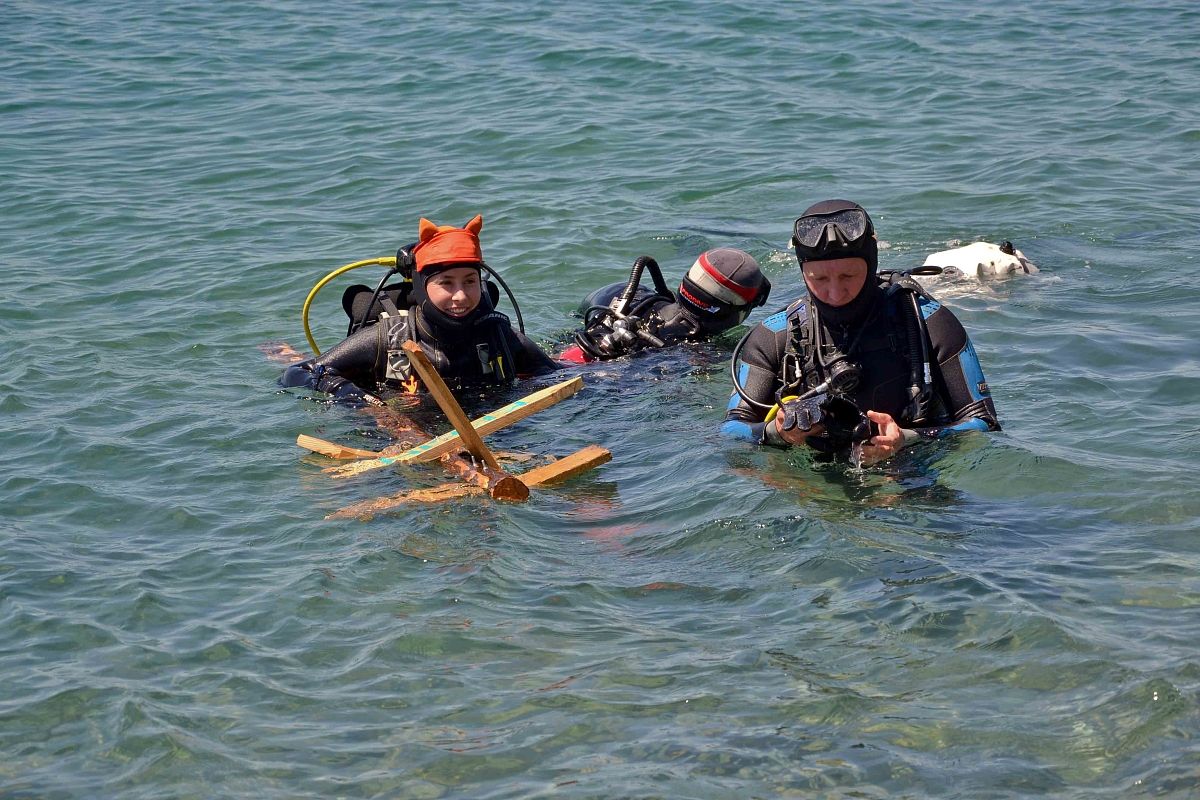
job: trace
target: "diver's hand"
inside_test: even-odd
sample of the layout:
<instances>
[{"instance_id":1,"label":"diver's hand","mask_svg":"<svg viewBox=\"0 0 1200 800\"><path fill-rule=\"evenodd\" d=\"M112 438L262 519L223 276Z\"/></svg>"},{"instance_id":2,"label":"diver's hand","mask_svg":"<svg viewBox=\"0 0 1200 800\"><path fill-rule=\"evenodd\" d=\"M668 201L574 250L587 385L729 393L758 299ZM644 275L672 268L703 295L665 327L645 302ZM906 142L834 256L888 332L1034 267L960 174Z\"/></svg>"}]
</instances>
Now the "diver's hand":
<instances>
[{"instance_id":1,"label":"diver's hand","mask_svg":"<svg viewBox=\"0 0 1200 800\"><path fill-rule=\"evenodd\" d=\"M863 465L878 463L892 456L903 447L905 438L902 429L889 413L867 410L866 415L870 421L874 422L879 432L861 445L861 456Z\"/></svg>"},{"instance_id":2,"label":"diver's hand","mask_svg":"<svg viewBox=\"0 0 1200 800\"><path fill-rule=\"evenodd\" d=\"M777 436L785 443L796 446L804 445L808 437L824 434L825 430L818 404L810 400L792 400L784 403L777 414L774 421Z\"/></svg>"}]
</instances>

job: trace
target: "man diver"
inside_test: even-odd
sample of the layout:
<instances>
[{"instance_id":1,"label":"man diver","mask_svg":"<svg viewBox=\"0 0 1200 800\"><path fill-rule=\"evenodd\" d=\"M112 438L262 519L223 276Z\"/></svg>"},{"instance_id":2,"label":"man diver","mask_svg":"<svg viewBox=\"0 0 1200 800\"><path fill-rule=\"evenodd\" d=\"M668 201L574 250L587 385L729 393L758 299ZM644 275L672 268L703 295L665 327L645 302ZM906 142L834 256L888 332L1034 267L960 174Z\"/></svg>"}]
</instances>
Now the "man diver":
<instances>
[{"instance_id":1,"label":"man diver","mask_svg":"<svg viewBox=\"0 0 1200 800\"><path fill-rule=\"evenodd\" d=\"M352 321L349 336L322 355L290 366L280 379L284 387L307 387L347 400L379 403L378 392L385 387L415 392L419 382L401 345L415 339L440 374L451 384L510 383L518 377L550 373L559 368L535 343L511 327L509 318L495 309L490 287L482 278L484 264L478 235L482 227L482 217L477 215L462 228L439 226L422 217L417 244L401 249L398 260L407 259L412 288L390 293L377 290L361 310L348 292L343 302Z\"/></svg>"},{"instance_id":2,"label":"man diver","mask_svg":"<svg viewBox=\"0 0 1200 800\"><path fill-rule=\"evenodd\" d=\"M877 241L871 218L860 205L844 200L826 200L810 207L795 221L792 240L808 293L751 330L734 351L731 369L734 385L721 433L732 437L779 446L808 445L829 458L859 446L863 465L881 461L922 438L938 438L963 430L999 430L996 412L974 348L959 320L904 273L878 273Z\"/></svg>"},{"instance_id":3,"label":"man diver","mask_svg":"<svg viewBox=\"0 0 1200 800\"><path fill-rule=\"evenodd\" d=\"M576 364L617 358L651 346L659 348L685 341L696 341L716 335L743 322L753 309L765 303L770 290L770 284L751 254L735 248L717 248L701 253L685 275L676 293L667 288L657 261L647 256L638 257L627 282L610 284L594 291L583 301L584 325L574 336L575 344L559 355L559 359ZM647 267L652 275L654 291L640 285L640 278Z\"/></svg>"}]
</instances>

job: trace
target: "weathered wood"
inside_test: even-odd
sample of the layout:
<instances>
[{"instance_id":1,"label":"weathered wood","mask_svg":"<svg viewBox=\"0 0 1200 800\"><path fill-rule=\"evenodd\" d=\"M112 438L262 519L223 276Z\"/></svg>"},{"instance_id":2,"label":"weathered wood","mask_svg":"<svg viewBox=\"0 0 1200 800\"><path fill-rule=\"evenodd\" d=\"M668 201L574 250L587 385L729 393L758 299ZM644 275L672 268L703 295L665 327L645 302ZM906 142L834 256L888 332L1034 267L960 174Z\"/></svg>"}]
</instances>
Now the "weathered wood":
<instances>
[{"instance_id":1,"label":"weathered wood","mask_svg":"<svg viewBox=\"0 0 1200 800\"><path fill-rule=\"evenodd\" d=\"M518 476L527 487L541 486L565 480L611 460L612 454L607 449L594 445L589 445L565 457L527 471Z\"/></svg>"},{"instance_id":2,"label":"weathered wood","mask_svg":"<svg viewBox=\"0 0 1200 800\"><path fill-rule=\"evenodd\" d=\"M528 497L528 488L518 479L500 470L493 454L495 468L475 462L456 453L448 452L441 455L441 462L444 468L464 479L469 484L459 487L438 487L428 490L416 490L415 498L426 495L433 501L485 491L497 500L525 501ZM391 407L381 404L377 406L368 406L365 411L375 417L381 428L389 432L409 449L419 440L429 440L429 435L410 418ZM303 434L297 436L297 445L334 458L368 458L394 453L393 446L378 452L345 446ZM284 343L271 343L259 348L270 357L282 363L293 363L305 357ZM351 506L330 516L357 516L377 501L366 501L357 512ZM433 377L444 388L444 383L434 370ZM433 368L421 352L425 364ZM456 408L458 403L450 397Z\"/></svg>"},{"instance_id":3,"label":"weathered wood","mask_svg":"<svg viewBox=\"0 0 1200 800\"><path fill-rule=\"evenodd\" d=\"M493 469L499 470L499 464L465 414L447 385L418 344L412 341L405 341L402 347L408 355L409 361L418 374L424 386L440 407L462 439L465 449L474 457Z\"/></svg>"},{"instance_id":4,"label":"weathered wood","mask_svg":"<svg viewBox=\"0 0 1200 800\"><path fill-rule=\"evenodd\" d=\"M530 394L471 422L472 427L482 436L495 432L578 393L583 385L582 378L576 377ZM394 464L421 463L434 460L447 453L463 447L462 439L457 430L453 430L397 455L382 456L326 470L336 477L349 477Z\"/></svg>"},{"instance_id":5,"label":"weathered wood","mask_svg":"<svg viewBox=\"0 0 1200 800\"><path fill-rule=\"evenodd\" d=\"M478 463L458 453L449 453L439 460L444 469L492 493L493 484L499 483L499 478L481 472ZM429 436L416 425L412 418L390 409L365 409L375 417L380 427L400 440L411 443L414 435L427 440ZM501 494L512 492L511 484L498 486Z\"/></svg>"},{"instance_id":6,"label":"weathered wood","mask_svg":"<svg viewBox=\"0 0 1200 800\"><path fill-rule=\"evenodd\" d=\"M444 467L466 481L481 487L494 499L521 502L527 501L529 495L528 487L519 479L501 470L464 458L457 454L447 454L440 460Z\"/></svg>"},{"instance_id":7,"label":"weathered wood","mask_svg":"<svg viewBox=\"0 0 1200 800\"><path fill-rule=\"evenodd\" d=\"M576 378L539 391L474 421L469 420L439 374L416 343L407 341L403 346L415 371L455 429L456 435L447 434L413 447L395 456L343 446L306 435L299 436L297 442L300 446L337 458L363 456L368 460L326 472L352 474L393 463L411 463L439 457L443 467L462 478L469 486L444 486L411 491L397 495L358 503L339 510L329 517L369 517L381 510L412 502L435 502L485 491L494 499L522 502L528 499L530 486L545 485L567 479L611 460L611 453L602 447L591 445L560 459L528 471L519 477L504 472L495 456L483 442L482 435L527 417L578 392L583 380ZM411 420L386 407L367 409L379 420L381 427L407 438L420 431ZM466 458L454 449L464 447L472 457Z\"/></svg>"},{"instance_id":8,"label":"weathered wood","mask_svg":"<svg viewBox=\"0 0 1200 800\"><path fill-rule=\"evenodd\" d=\"M502 471L497 471L454 453L447 453L441 459L444 468L485 491L495 499L521 501L528 499L528 488L518 479ZM301 433L296 442L309 450L335 458L355 457L376 452L347 447ZM413 429L410 421L397 414L377 413L381 426L399 434L411 434ZM523 454L501 454L515 461L527 460L530 456Z\"/></svg>"},{"instance_id":9,"label":"weathered wood","mask_svg":"<svg viewBox=\"0 0 1200 800\"><path fill-rule=\"evenodd\" d=\"M431 504L484 493L484 489L473 484L461 483L452 483L424 489L412 490L391 496L362 501L342 508L328 515L325 519L344 519L349 518L368 521L377 513L411 503Z\"/></svg>"},{"instance_id":10,"label":"weathered wood","mask_svg":"<svg viewBox=\"0 0 1200 800\"><path fill-rule=\"evenodd\" d=\"M387 448L377 455L384 456L400 452L430 438L428 432L417 424L414 419L397 408L394 404L381 408L367 406L361 410L374 417L379 427L391 435L400 448L390 453L391 447ZM420 404L415 399L413 404Z\"/></svg>"},{"instance_id":11,"label":"weathered wood","mask_svg":"<svg viewBox=\"0 0 1200 800\"><path fill-rule=\"evenodd\" d=\"M336 519L355 518L367 522L377 513L409 503L431 504L483 493L483 489L471 484L456 483L458 484L445 484L427 489L418 489L392 496L362 501L342 508L327 516L326 519Z\"/></svg>"}]
</instances>

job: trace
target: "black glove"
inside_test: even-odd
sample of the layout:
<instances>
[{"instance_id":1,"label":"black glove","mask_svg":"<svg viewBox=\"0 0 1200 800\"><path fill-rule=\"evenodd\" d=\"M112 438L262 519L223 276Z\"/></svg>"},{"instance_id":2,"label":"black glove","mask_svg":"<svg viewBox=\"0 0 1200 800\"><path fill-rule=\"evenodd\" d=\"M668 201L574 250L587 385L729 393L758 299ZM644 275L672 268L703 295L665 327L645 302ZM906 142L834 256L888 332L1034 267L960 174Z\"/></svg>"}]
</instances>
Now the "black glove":
<instances>
[{"instance_id":1,"label":"black glove","mask_svg":"<svg viewBox=\"0 0 1200 800\"><path fill-rule=\"evenodd\" d=\"M780 425L781 430L785 431L796 429L807 432L817 425L823 422L825 416L822 407L826 399L826 394L820 394L809 398L789 400L783 403L780 410L782 417Z\"/></svg>"},{"instance_id":2,"label":"black glove","mask_svg":"<svg viewBox=\"0 0 1200 800\"><path fill-rule=\"evenodd\" d=\"M323 366L319 365L313 370L314 376L314 389L332 395L336 400L352 404L369 403L372 398L367 392L346 378L334 373Z\"/></svg>"}]
</instances>

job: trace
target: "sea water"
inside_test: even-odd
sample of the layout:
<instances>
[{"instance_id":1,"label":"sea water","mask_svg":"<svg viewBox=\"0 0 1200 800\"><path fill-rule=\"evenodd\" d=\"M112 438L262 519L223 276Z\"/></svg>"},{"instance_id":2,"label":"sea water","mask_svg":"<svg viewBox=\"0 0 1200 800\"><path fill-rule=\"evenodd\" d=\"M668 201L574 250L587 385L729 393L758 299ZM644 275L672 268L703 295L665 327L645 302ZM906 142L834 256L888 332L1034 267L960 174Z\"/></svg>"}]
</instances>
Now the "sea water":
<instances>
[{"instance_id":1,"label":"sea water","mask_svg":"<svg viewBox=\"0 0 1200 800\"><path fill-rule=\"evenodd\" d=\"M0 377L0 796L16 798L1019 797L1197 797L1200 780L1200 495L1194 478L1200 434L1197 268L1200 10L1191 2L897 3L570 2L201 4L10 0L0 12L0 326L4 369ZM912 448L885 464L855 471L719 438L735 332L715 342L587 367L581 394L489 439L496 449L551 456L596 443L612 450L612 462L515 506L479 498L396 508L371 520L325 518L350 504L453 480L435 467L387 469L340 481L321 471L332 462L295 447L300 432L371 450L390 442L367 415L276 386L280 369L258 346L276 340L308 351L299 310L312 285L340 264L387 255L415 238L419 217L456 225L481 212L485 256L517 291L528 333L552 351L567 342L584 294L626 277L636 256L653 255L673 283L704 248L735 245L756 255L775 288L751 324L800 294L789 224L807 205L834 196L860 201L876 219L883 268L907 268L956 243L1012 240L1042 272L996 283L929 283L971 332L1005 429ZM326 349L345 333L340 290L380 276L365 268L326 288L312 305L312 335ZM520 393L467 398L481 412Z\"/></svg>"}]
</instances>

